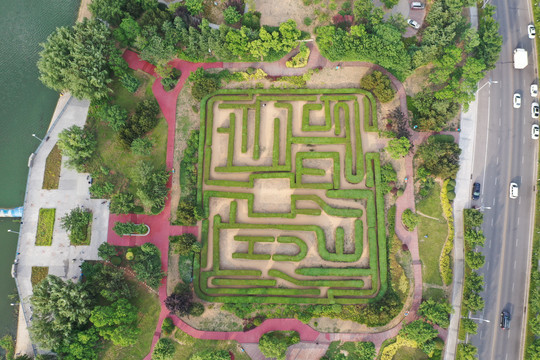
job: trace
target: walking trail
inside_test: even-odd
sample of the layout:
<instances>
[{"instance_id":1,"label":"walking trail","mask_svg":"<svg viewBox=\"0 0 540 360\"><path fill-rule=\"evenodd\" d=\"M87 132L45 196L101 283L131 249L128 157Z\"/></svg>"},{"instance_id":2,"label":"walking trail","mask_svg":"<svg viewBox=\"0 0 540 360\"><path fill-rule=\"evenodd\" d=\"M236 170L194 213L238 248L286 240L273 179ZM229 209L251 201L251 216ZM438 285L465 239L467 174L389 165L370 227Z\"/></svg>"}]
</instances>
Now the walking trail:
<instances>
[{"instance_id":1,"label":"walking trail","mask_svg":"<svg viewBox=\"0 0 540 360\"><path fill-rule=\"evenodd\" d=\"M404 193L396 202L396 220L395 231L399 239L408 246L412 259L414 286L412 305L408 313L402 312L396 326L383 332L366 334L358 333L322 333L295 319L268 319L259 326L246 332L222 332L197 330L169 312L163 303L167 295L166 277L158 290L161 303L161 310L152 343L152 350L160 337L162 322L167 317L171 317L178 328L195 338L218 340L235 340L242 343L252 358L264 359L255 345L264 333L277 330L294 330L299 332L302 343L310 343L323 352L331 341L370 341L374 343L378 352L383 341L396 336L403 324L418 319L417 311L422 297L422 275L419 255L417 229L412 232L407 231L399 220L404 210L409 208L415 211L413 171L413 152L405 158L405 167L408 180ZM175 88L168 93L164 90L153 65L141 60L136 53L128 50L122 55L132 69L141 70L157 78L153 85L152 89L168 125L167 149L166 164L168 169L172 169L176 123L176 105L178 95L190 73L200 67L207 68L216 68L244 69L250 67L261 68L270 76L285 75L300 75L309 69L327 67L365 67L380 71L389 76L399 96L401 111L407 116L406 94L401 82L385 69L375 64L363 62L330 62L321 55L314 44L307 44L312 50L308 64L305 68L298 69L286 68L284 63L291 55L273 63L193 63L182 60L174 60L169 63L181 71L181 76ZM171 201L168 197L163 211L157 215L142 215L138 214L118 215L111 214L109 220L108 242L113 245L126 246L134 246L149 242L155 244L161 252L162 269L167 274L169 236L190 233L198 236L199 230L197 226L170 226ZM147 224L150 228L150 235L143 237L120 237L111 230L116 221L128 221ZM432 133L413 132L412 143L417 146ZM445 340L447 335L446 330L438 328L441 339ZM151 360L151 351L144 359ZM173 180L169 179L168 185L169 189Z\"/></svg>"}]
</instances>

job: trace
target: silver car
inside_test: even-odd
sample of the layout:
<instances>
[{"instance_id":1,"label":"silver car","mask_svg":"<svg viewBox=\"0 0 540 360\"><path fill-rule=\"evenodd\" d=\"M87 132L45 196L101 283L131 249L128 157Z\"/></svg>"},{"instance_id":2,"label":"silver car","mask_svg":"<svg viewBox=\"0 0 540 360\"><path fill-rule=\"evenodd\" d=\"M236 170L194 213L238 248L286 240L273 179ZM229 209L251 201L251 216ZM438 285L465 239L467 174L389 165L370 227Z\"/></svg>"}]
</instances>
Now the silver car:
<instances>
[{"instance_id":1,"label":"silver car","mask_svg":"<svg viewBox=\"0 0 540 360\"><path fill-rule=\"evenodd\" d=\"M412 19L408 19L407 22L409 25L410 26L414 28L414 29L418 29L420 28L420 24L419 23Z\"/></svg>"}]
</instances>

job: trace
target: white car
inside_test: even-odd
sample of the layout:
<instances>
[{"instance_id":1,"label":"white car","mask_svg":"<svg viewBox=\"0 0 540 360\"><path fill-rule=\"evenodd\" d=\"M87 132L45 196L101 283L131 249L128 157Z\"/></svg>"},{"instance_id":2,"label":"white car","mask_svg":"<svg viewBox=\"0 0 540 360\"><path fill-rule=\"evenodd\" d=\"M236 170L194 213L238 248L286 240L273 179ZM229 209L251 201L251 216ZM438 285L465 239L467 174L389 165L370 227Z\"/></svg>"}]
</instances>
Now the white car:
<instances>
[{"instance_id":1,"label":"white car","mask_svg":"<svg viewBox=\"0 0 540 360\"><path fill-rule=\"evenodd\" d=\"M521 106L521 96L520 94L516 92L513 96L513 107L516 108L520 108Z\"/></svg>"},{"instance_id":2,"label":"white car","mask_svg":"<svg viewBox=\"0 0 540 360\"><path fill-rule=\"evenodd\" d=\"M531 108L531 114L532 118L538 118L540 114L540 107L538 103L537 102L533 102Z\"/></svg>"},{"instance_id":3,"label":"white car","mask_svg":"<svg viewBox=\"0 0 540 360\"><path fill-rule=\"evenodd\" d=\"M528 35L529 39L534 39L536 34L535 27L534 25L528 25L527 32L528 30Z\"/></svg>"},{"instance_id":4,"label":"white car","mask_svg":"<svg viewBox=\"0 0 540 360\"><path fill-rule=\"evenodd\" d=\"M518 185L516 183L512 182L510 184L510 190L509 197L512 199L516 199L518 196Z\"/></svg>"},{"instance_id":5,"label":"white car","mask_svg":"<svg viewBox=\"0 0 540 360\"><path fill-rule=\"evenodd\" d=\"M537 124L533 124L531 130L531 136L533 140L535 140L539 139L540 135L540 126Z\"/></svg>"},{"instance_id":6,"label":"white car","mask_svg":"<svg viewBox=\"0 0 540 360\"><path fill-rule=\"evenodd\" d=\"M419 29L420 27L420 25L415 20L409 19L408 18L407 22L409 25L415 29Z\"/></svg>"},{"instance_id":7,"label":"white car","mask_svg":"<svg viewBox=\"0 0 540 360\"><path fill-rule=\"evenodd\" d=\"M532 97L537 97L538 95L538 85L536 84L531 84L530 89L530 93Z\"/></svg>"}]
</instances>

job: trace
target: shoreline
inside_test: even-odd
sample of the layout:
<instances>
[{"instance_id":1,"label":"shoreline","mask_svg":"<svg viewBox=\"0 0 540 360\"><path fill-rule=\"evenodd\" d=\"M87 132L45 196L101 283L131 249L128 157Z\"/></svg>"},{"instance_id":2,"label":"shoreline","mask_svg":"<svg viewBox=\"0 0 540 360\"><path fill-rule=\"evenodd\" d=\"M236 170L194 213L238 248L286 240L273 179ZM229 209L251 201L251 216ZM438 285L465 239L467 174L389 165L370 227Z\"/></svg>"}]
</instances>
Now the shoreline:
<instances>
[{"instance_id":1,"label":"shoreline","mask_svg":"<svg viewBox=\"0 0 540 360\"><path fill-rule=\"evenodd\" d=\"M22 355L26 355L33 356L34 354L33 344L31 340L29 330L23 314L22 304L19 304L19 310L15 343L15 353L17 356ZM47 134L51 128L68 101L71 97L70 93L63 95L59 95L57 103L47 130ZM76 21L76 22L80 22L85 18L91 18L91 14L88 8L91 0L81 0Z\"/></svg>"}]
</instances>

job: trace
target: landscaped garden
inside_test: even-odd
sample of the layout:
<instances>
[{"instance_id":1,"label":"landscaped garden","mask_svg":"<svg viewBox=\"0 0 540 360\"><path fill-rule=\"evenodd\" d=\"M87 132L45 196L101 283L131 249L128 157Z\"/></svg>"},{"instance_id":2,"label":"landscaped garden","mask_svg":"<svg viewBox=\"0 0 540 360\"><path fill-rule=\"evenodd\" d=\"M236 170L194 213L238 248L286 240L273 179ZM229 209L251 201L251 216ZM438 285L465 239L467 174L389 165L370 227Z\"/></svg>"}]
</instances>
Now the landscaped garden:
<instances>
[{"instance_id":1,"label":"landscaped garden","mask_svg":"<svg viewBox=\"0 0 540 360\"><path fill-rule=\"evenodd\" d=\"M36 235L36 246L50 246L52 243L53 232L54 228L56 209L46 209L44 208L39 210L38 225Z\"/></svg>"},{"instance_id":2,"label":"landscaped garden","mask_svg":"<svg viewBox=\"0 0 540 360\"><path fill-rule=\"evenodd\" d=\"M51 190L58 189L59 184L61 167L62 157L61 151L57 144L55 145L47 157L45 165L45 169L43 183L42 188L47 190Z\"/></svg>"}]
</instances>

